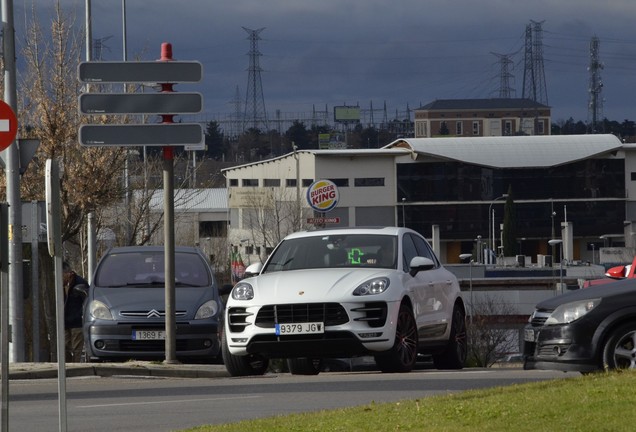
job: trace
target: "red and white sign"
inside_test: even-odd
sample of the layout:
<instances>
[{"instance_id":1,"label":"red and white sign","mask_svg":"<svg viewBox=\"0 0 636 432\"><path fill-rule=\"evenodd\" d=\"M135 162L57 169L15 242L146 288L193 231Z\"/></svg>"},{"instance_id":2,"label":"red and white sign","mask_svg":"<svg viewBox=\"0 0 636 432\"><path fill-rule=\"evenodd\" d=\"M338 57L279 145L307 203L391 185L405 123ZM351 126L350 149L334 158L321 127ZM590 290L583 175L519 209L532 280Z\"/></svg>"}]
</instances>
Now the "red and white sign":
<instances>
[{"instance_id":1,"label":"red and white sign","mask_svg":"<svg viewBox=\"0 0 636 432\"><path fill-rule=\"evenodd\" d=\"M317 180L308 187L307 194L307 200L310 207L319 212L327 212L335 208L339 200L339 194L337 186L331 180Z\"/></svg>"},{"instance_id":2,"label":"red and white sign","mask_svg":"<svg viewBox=\"0 0 636 432\"><path fill-rule=\"evenodd\" d=\"M10 106L3 101L0 101L0 151L4 151L16 138L18 126L16 115Z\"/></svg>"}]
</instances>

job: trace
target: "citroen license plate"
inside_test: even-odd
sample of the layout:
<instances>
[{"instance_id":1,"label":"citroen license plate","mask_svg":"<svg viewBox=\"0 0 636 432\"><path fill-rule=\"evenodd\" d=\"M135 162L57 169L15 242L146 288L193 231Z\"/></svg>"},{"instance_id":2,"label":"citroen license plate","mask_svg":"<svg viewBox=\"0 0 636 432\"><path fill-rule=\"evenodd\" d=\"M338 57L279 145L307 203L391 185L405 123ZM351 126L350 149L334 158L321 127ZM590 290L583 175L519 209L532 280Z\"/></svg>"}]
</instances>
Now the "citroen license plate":
<instances>
[{"instance_id":1,"label":"citroen license plate","mask_svg":"<svg viewBox=\"0 0 636 432\"><path fill-rule=\"evenodd\" d=\"M165 340L165 330L133 330L132 335L132 340Z\"/></svg>"},{"instance_id":2,"label":"citroen license plate","mask_svg":"<svg viewBox=\"0 0 636 432\"><path fill-rule=\"evenodd\" d=\"M280 336L287 335L310 334L319 334L324 333L324 323L320 322L311 322L307 323L299 323L277 324L275 326L276 335Z\"/></svg>"}]
</instances>

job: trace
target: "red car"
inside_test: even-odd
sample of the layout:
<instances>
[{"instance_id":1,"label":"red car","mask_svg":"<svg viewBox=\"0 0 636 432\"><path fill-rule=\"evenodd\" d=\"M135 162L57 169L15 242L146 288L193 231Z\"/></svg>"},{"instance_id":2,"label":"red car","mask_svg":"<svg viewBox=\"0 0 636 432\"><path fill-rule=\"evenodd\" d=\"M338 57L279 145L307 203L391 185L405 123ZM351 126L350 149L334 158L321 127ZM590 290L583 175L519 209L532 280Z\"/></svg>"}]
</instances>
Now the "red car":
<instances>
[{"instance_id":1,"label":"red car","mask_svg":"<svg viewBox=\"0 0 636 432\"><path fill-rule=\"evenodd\" d=\"M588 280L583 283L583 288L586 288L592 286L605 284L628 278L635 278L636 270L636 256L631 264L613 267L607 270L605 274L606 277L601 279Z\"/></svg>"}]
</instances>

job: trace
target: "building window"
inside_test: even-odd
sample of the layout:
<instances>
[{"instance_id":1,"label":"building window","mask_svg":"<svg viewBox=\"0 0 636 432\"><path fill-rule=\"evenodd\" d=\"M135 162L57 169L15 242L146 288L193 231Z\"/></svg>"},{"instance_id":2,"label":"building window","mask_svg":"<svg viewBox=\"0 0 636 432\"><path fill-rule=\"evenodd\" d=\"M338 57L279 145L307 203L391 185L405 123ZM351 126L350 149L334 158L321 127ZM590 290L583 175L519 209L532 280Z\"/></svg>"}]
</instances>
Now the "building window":
<instances>
[{"instance_id":1,"label":"building window","mask_svg":"<svg viewBox=\"0 0 636 432\"><path fill-rule=\"evenodd\" d=\"M459 122L456 122L456 135L459 136L463 135L463 124L461 121L457 121Z\"/></svg>"},{"instance_id":2,"label":"building window","mask_svg":"<svg viewBox=\"0 0 636 432\"><path fill-rule=\"evenodd\" d=\"M416 137L428 137L427 132L427 123L424 121L419 121L417 122L416 123Z\"/></svg>"},{"instance_id":3,"label":"building window","mask_svg":"<svg viewBox=\"0 0 636 432\"><path fill-rule=\"evenodd\" d=\"M264 179L263 184L264 187L280 187L281 182L280 179Z\"/></svg>"},{"instance_id":4,"label":"building window","mask_svg":"<svg viewBox=\"0 0 636 432\"><path fill-rule=\"evenodd\" d=\"M336 186L341 187L348 187L349 185L349 179L347 178L333 178L328 180L332 181Z\"/></svg>"},{"instance_id":5,"label":"building window","mask_svg":"<svg viewBox=\"0 0 636 432\"><path fill-rule=\"evenodd\" d=\"M200 221L199 224L199 238L214 237L227 237L227 221Z\"/></svg>"},{"instance_id":6,"label":"building window","mask_svg":"<svg viewBox=\"0 0 636 432\"><path fill-rule=\"evenodd\" d=\"M472 124L472 132L474 136L479 136L480 134L480 126L479 121L473 121Z\"/></svg>"},{"instance_id":7,"label":"building window","mask_svg":"<svg viewBox=\"0 0 636 432\"><path fill-rule=\"evenodd\" d=\"M237 187L238 185L238 179L230 179L229 182L229 186L232 187Z\"/></svg>"},{"instance_id":8,"label":"building window","mask_svg":"<svg viewBox=\"0 0 636 432\"><path fill-rule=\"evenodd\" d=\"M355 187L379 187L384 186L384 180L386 179L379 177L375 178L356 178L354 179L354 183Z\"/></svg>"},{"instance_id":9,"label":"building window","mask_svg":"<svg viewBox=\"0 0 636 432\"><path fill-rule=\"evenodd\" d=\"M504 122L504 135L507 136L511 136L512 134L512 122L508 120Z\"/></svg>"},{"instance_id":10,"label":"building window","mask_svg":"<svg viewBox=\"0 0 636 432\"><path fill-rule=\"evenodd\" d=\"M245 187L258 187L259 183L258 179L243 179L242 182L242 186Z\"/></svg>"},{"instance_id":11,"label":"building window","mask_svg":"<svg viewBox=\"0 0 636 432\"><path fill-rule=\"evenodd\" d=\"M313 183L313 179L302 179L302 186L305 187L309 187Z\"/></svg>"},{"instance_id":12,"label":"building window","mask_svg":"<svg viewBox=\"0 0 636 432\"><path fill-rule=\"evenodd\" d=\"M297 183L297 180L295 179L286 179L286 186L289 187L296 187Z\"/></svg>"},{"instance_id":13,"label":"building window","mask_svg":"<svg viewBox=\"0 0 636 432\"><path fill-rule=\"evenodd\" d=\"M542 135L545 133L544 122L545 121L539 120L537 123L537 129L538 129L537 133L538 135Z\"/></svg>"},{"instance_id":14,"label":"building window","mask_svg":"<svg viewBox=\"0 0 636 432\"><path fill-rule=\"evenodd\" d=\"M631 181L636 181L636 172L631 172Z\"/></svg>"}]
</instances>

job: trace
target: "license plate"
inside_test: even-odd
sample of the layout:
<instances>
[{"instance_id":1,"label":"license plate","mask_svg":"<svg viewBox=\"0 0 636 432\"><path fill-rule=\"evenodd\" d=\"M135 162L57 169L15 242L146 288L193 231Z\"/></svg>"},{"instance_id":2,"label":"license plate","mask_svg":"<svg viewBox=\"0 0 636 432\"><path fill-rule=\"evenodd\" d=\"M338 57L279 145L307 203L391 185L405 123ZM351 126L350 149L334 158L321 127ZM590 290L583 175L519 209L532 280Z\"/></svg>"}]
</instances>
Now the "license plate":
<instances>
[{"instance_id":1,"label":"license plate","mask_svg":"<svg viewBox=\"0 0 636 432\"><path fill-rule=\"evenodd\" d=\"M285 335L310 334L320 334L324 333L324 323L320 322L311 322L309 323L300 323L280 324L276 324L275 327L276 335L280 336Z\"/></svg>"},{"instance_id":2,"label":"license plate","mask_svg":"<svg viewBox=\"0 0 636 432\"><path fill-rule=\"evenodd\" d=\"M535 342L535 333L533 329L525 329L524 332L524 340L528 342Z\"/></svg>"},{"instance_id":3,"label":"license plate","mask_svg":"<svg viewBox=\"0 0 636 432\"><path fill-rule=\"evenodd\" d=\"M134 330L132 333L132 340L165 340L165 330Z\"/></svg>"}]
</instances>

